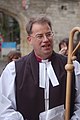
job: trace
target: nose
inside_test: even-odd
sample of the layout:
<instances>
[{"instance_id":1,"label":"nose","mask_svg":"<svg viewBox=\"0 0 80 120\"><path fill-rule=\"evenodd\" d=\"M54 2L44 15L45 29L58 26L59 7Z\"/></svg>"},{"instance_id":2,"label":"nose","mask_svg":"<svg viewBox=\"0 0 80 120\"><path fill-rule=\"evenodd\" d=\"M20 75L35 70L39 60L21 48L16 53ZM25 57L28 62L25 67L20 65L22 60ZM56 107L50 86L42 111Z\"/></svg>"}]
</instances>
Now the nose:
<instances>
[{"instance_id":1,"label":"nose","mask_svg":"<svg viewBox=\"0 0 80 120\"><path fill-rule=\"evenodd\" d=\"M44 35L43 41L46 42L44 41L48 41L48 39L46 35Z\"/></svg>"}]
</instances>

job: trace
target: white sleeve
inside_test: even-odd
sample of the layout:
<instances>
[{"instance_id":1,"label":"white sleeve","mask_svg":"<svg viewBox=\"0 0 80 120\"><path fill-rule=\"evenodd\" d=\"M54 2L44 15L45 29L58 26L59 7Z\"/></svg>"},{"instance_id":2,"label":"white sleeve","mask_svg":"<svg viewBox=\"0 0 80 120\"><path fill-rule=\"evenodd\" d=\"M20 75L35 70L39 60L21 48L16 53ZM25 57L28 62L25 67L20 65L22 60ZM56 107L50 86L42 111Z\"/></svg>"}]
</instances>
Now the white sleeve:
<instances>
[{"instance_id":1,"label":"white sleeve","mask_svg":"<svg viewBox=\"0 0 80 120\"><path fill-rule=\"evenodd\" d=\"M71 119L72 120L80 120L80 63L79 63L76 61L74 61L73 64L74 64L75 78L76 78L75 85L76 92L75 103L74 108L75 106L73 115Z\"/></svg>"},{"instance_id":2,"label":"white sleeve","mask_svg":"<svg viewBox=\"0 0 80 120\"><path fill-rule=\"evenodd\" d=\"M20 114L16 109L16 105L15 94L15 74L16 76L15 69L15 62L14 61L10 63L9 63L4 70L0 78L0 120L24 120L22 114L21 116L21 112Z\"/></svg>"}]
</instances>

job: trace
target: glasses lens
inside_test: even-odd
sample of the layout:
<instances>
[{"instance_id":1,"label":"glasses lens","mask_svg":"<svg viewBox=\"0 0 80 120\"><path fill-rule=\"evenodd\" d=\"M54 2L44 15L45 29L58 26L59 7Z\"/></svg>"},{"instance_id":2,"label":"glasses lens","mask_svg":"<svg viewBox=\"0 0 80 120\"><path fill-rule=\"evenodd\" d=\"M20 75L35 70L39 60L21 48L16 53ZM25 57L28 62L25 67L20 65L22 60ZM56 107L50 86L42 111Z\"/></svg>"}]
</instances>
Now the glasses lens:
<instances>
[{"instance_id":1,"label":"glasses lens","mask_svg":"<svg viewBox=\"0 0 80 120\"><path fill-rule=\"evenodd\" d=\"M38 34L34 36L31 36L37 39L38 40L43 40L44 39L44 35L45 35L47 39L51 39L53 36L53 32L47 32L49 33L42 34Z\"/></svg>"}]
</instances>

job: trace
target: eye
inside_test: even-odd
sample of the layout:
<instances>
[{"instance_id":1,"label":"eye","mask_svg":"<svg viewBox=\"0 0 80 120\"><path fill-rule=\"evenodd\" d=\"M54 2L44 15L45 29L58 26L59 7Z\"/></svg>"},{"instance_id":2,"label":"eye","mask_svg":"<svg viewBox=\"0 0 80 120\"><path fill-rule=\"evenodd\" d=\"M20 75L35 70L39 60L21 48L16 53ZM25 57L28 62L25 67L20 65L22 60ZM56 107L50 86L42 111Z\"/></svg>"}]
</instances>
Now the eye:
<instances>
[{"instance_id":1,"label":"eye","mask_svg":"<svg viewBox=\"0 0 80 120\"><path fill-rule=\"evenodd\" d=\"M37 35L36 36L37 39L42 39L43 37L43 35L41 34Z\"/></svg>"},{"instance_id":2,"label":"eye","mask_svg":"<svg viewBox=\"0 0 80 120\"><path fill-rule=\"evenodd\" d=\"M46 32L46 37L52 37L53 33L51 32L47 33Z\"/></svg>"}]
</instances>

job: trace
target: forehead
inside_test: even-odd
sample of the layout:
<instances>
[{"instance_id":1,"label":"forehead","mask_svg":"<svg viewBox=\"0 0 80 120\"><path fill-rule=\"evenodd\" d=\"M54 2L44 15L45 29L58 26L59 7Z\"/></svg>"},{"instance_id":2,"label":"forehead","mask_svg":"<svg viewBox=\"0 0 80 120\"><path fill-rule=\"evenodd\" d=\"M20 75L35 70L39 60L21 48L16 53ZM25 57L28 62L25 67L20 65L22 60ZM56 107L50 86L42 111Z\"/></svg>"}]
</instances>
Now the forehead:
<instances>
[{"instance_id":1,"label":"forehead","mask_svg":"<svg viewBox=\"0 0 80 120\"><path fill-rule=\"evenodd\" d=\"M37 33L35 32L40 32L43 31L41 32L51 31L51 29L49 25L47 24L49 23L38 24L40 23L34 23L32 27L32 32Z\"/></svg>"},{"instance_id":2,"label":"forehead","mask_svg":"<svg viewBox=\"0 0 80 120\"><path fill-rule=\"evenodd\" d=\"M67 46L65 42L61 44L61 47L63 47Z\"/></svg>"}]
</instances>

